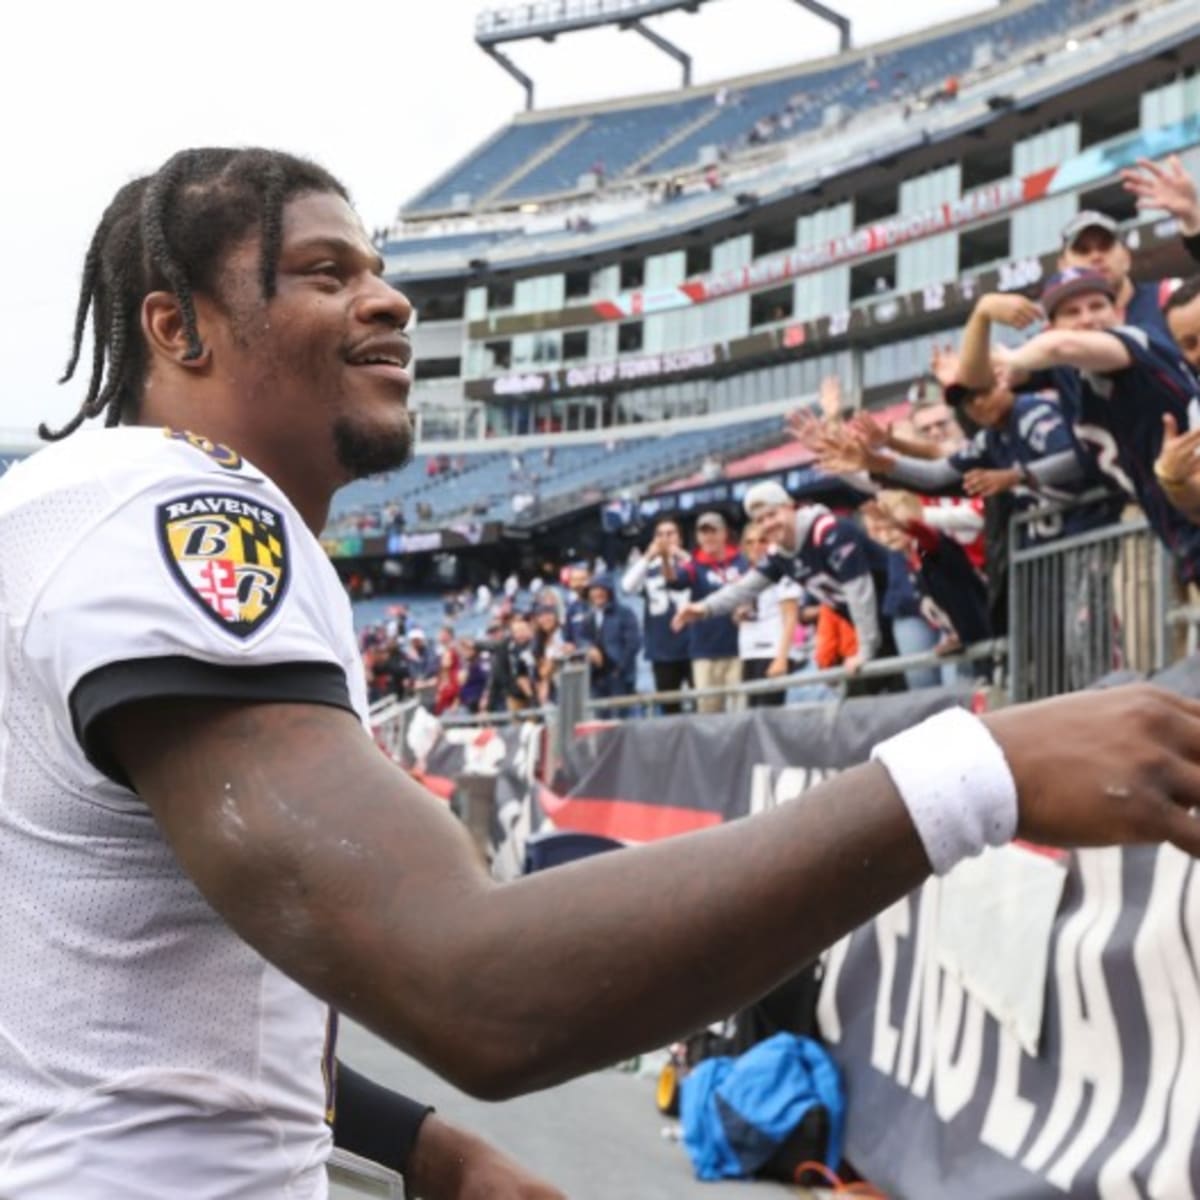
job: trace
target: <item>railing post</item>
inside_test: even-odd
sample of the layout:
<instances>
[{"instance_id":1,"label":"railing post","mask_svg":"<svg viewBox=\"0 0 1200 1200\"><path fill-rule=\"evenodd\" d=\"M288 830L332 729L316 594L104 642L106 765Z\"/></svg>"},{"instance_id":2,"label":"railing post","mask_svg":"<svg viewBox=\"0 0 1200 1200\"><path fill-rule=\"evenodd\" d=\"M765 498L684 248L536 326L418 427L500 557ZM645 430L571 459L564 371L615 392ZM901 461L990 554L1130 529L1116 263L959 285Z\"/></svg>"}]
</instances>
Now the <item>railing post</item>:
<instances>
[{"instance_id":1,"label":"railing post","mask_svg":"<svg viewBox=\"0 0 1200 1200\"><path fill-rule=\"evenodd\" d=\"M558 683L558 703L554 733L555 744L554 748L555 756L560 762L564 759L576 726L584 720L590 684L590 673L587 660L565 660L560 671Z\"/></svg>"}]
</instances>

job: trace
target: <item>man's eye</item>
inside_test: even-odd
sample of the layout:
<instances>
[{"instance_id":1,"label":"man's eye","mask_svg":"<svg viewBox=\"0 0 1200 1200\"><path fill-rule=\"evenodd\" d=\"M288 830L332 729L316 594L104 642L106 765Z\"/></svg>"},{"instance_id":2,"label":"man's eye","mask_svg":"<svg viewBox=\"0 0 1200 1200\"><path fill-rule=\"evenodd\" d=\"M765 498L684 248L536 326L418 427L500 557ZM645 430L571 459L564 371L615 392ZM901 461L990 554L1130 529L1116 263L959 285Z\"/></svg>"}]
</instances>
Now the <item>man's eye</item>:
<instances>
[{"instance_id":1,"label":"man's eye","mask_svg":"<svg viewBox=\"0 0 1200 1200\"><path fill-rule=\"evenodd\" d=\"M340 272L337 264L333 262L323 262L310 267L307 273L311 275L320 275L340 278Z\"/></svg>"}]
</instances>

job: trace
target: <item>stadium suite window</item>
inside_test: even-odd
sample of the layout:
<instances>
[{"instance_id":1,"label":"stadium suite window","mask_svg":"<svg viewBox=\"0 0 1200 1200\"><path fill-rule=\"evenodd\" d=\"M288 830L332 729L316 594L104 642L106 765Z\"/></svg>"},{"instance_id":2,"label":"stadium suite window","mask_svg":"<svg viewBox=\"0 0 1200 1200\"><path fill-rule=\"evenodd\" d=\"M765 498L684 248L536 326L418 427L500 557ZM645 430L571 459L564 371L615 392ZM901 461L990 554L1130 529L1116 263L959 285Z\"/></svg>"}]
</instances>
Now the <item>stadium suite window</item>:
<instances>
[{"instance_id":1,"label":"stadium suite window","mask_svg":"<svg viewBox=\"0 0 1200 1200\"><path fill-rule=\"evenodd\" d=\"M755 229L753 234L752 253L754 259L792 249L796 247L796 234L794 221L777 225L763 226Z\"/></svg>"},{"instance_id":2,"label":"stadium suite window","mask_svg":"<svg viewBox=\"0 0 1200 1200\"><path fill-rule=\"evenodd\" d=\"M565 276L564 290L566 299L581 299L589 297L592 292L592 271L586 270L568 271Z\"/></svg>"},{"instance_id":3,"label":"stadium suite window","mask_svg":"<svg viewBox=\"0 0 1200 1200\"><path fill-rule=\"evenodd\" d=\"M456 357L449 358L420 358L416 364L417 375L423 381L448 378L458 378L462 375L461 359Z\"/></svg>"},{"instance_id":4,"label":"stadium suite window","mask_svg":"<svg viewBox=\"0 0 1200 1200\"><path fill-rule=\"evenodd\" d=\"M696 276L706 274L712 270L712 245L696 245L688 248L686 254L686 276L690 278Z\"/></svg>"},{"instance_id":5,"label":"stadium suite window","mask_svg":"<svg viewBox=\"0 0 1200 1200\"><path fill-rule=\"evenodd\" d=\"M894 291L896 284L897 259L894 254L870 260L852 268L850 274L850 297L853 302Z\"/></svg>"},{"instance_id":6,"label":"stadium suite window","mask_svg":"<svg viewBox=\"0 0 1200 1200\"><path fill-rule=\"evenodd\" d=\"M490 357L492 369L509 369L512 364L512 344L511 340L506 339L498 341L486 342L484 348Z\"/></svg>"},{"instance_id":7,"label":"stadium suite window","mask_svg":"<svg viewBox=\"0 0 1200 1200\"><path fill-rule=\"evenodd\" d=\"M1011 255L1011 220L1007 219L962 233L959 240L959 272L965 272L989 264L1009 259Z\"/></svg>"},{"instance_id":8,"label":"stadium suite window","mask_svg":"<svg viewBox=\"0 0 1200 1200\"><path fill-rule=\"evenodd\" d=\"M623 353L640 351L643 347L644 327L641 321L621 323L618 334L618 352Z\"/></svg>"},{"instance_id":9,"label":"stadium suite window","mask_svg":"<svg viewBox=\"0 0 1200 1200\"><path fill-rule=\"evenodd\" d=\"M562 357L564 361L573 361L587 358L589 351L589 339L587 330L569 331L563 335L562 346Z\"/></svg>"},{"instance_id":10,"label":"stadium suite window","mask_svg":"<svg viewBox=\"0 0 1200 1200\"><path fill-rule=\"evenodd\" d=\"M751 295L750 322L752 328L787 320L794 314L794 288L790 285Z\"/></svg>"},{"instance_id":11,"label":"stadium suite window","mask_svg":"<svg viewBox=\"0 0 1200 1200\"><path fill-rule=\"evenodd\" d=\"M622 291L637 289L642 287L644 282L644 263L641 259L622 262L620 266L620 287Z\"/></svg>"},{"instance_id":12,"label":"stadium suite window","mask_svg":"<svg viewBox=\"0 0 1200 1200\"><path fill-rule=\"evenodd\" d=\"M899 182L885 183L861 192L855 197L853 225L856 228L882 220L895 215L899 210Z\"/></svg>"},{"instance_id":13,"label":"stadium suite window","mask_svg":"<svg viewBox=\"0 0 1200 1200\"><path fill-rule=\"evenodd\" d=\"M498 282L488 285L488 311L512 308L514 301L514 286L512 282Z\"/></svg>"}]
</instances>

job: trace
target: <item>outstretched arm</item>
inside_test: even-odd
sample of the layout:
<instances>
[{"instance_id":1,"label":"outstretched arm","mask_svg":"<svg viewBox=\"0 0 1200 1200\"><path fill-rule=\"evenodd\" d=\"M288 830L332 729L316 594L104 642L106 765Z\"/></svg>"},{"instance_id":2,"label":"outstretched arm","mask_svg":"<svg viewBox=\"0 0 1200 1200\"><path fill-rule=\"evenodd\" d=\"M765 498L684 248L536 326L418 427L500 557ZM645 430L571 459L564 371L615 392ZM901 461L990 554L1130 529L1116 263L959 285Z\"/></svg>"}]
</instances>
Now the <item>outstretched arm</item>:
<instances>
[{"instance_id":1,"label":"outstretched arm","mask_svg":"<svg viewBox=\"0 0 1200 1200\"><path fill-rule=\"evenodd\" d=\"M929 855L888 769L873 763L809 791L804 802L696 834L607 854L501 885L490 880L468 836L445 807L382 755L351 713L318 705L181 700L130 703L108 715L98 730L203 895L239 935L304 987L476 1095L498 1098L551 1084L673 1039L745 1004L921 882L931 869ZM1020 802L1016 831L1025 838L1061 846L1169 840L1200 855L1200 823L1185 812L1200 794L1200 703L1135 686L1002 710L985 720L1010 765ZM946 809L945 819L978 802L969 788Z\"/></svg>"},{"instance_id":2,"label":"outstretched arm","mask_svg":"<svg viewBox=\"0 0 1200 1200\"><path fill-rule=\"evenodd\" d=\"M1009 361L1009 372L1027 374L1056 367L1070 367L1083 371L1110 373L1128 368L1133 360L1130 351L1120 339L1109 332L1092 331L1048 330L1033 338L1011 354Z\"/></svg>"}]
</instances>

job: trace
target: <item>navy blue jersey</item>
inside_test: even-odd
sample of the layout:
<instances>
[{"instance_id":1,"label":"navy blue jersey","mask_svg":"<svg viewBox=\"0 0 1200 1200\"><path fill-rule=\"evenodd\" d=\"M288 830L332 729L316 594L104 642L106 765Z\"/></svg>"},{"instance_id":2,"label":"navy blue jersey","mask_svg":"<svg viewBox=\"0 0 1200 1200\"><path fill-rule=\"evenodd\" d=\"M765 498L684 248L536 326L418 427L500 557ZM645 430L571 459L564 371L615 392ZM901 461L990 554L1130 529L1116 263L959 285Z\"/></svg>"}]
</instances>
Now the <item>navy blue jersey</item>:
<instances>
[{"instance_id":1,"label":"navy blue jersey","mask_svg":"<svg viewBox=\"0 0 1200 1200\"><path fill-rule=\"evenodd\" d=\"M739 580L749 569L749 562L742 554L731 551L720 562L699 551L680 568L679 576L681 583L689 588L692 601L702 601L728 584ZM695 659L738 658L738 629L729 616L715 616L696 621L690 628L690 642L691 656Z\"/></svg>"},{"instance_id":2,"label":"navy blue jersey","mask_svg":"<svg viewBox=\"0 0 1200 1200\"><path fill-rule=\"evenodd\" d=\"M774 582L784 578L795 579L815 602L829 605L843 618L852 619L846 599L846 586L870 577L874 587L876 608L880 616L889 581L889 550L871 539L852 521L822 511L810 524L794 555L785 555L774 548L757 568Z\"/></svg>"},{"instance_id":3,"label":"navy blue jersey","mask_svg":"<svg viewBox=\"0 0 1200 1200\"><path fill-rule=\"evenodd\" d=\"M1135 496L1154 532L1175 557L1181 578L1190 581L1200 580L1200 529L1171 504L1154 475L1153 466L1162 448L1162 417L1170 412L1181 431L1200 426L1200 386L1173 342L1163 342L1137 326L1121 326L1106 332L1120 340L1133 358L1129 367L1104 375L1063 370L1052 372L1062 383L1061 393L1074 410L1075 432L1084 452L1099 471Z\"/></svg>"},{"instance_id":4,"label":"navy blue jersey","mask_svg":"<svg viewBox=\"0 0 1200 1200\"><path fill-rule=\"evenodd\" d=\"M1133 294L1124 314L1124 324L1137 327L1149 333L1153 339L1170 344L1172 340L1163 311L1163 306L1170 293L1170 280L1160 280L1135 285Z\"/></svg>"},{"instance_id":5,"label":"navy blue jersey","mask_svg":"<svg viewBox=\"0 0 1200 1200\"><path fill-rule=\"evenodd\" d=\"M678 573L670 583L666 580L662 563L657 559L646 568L640 588L635 589L643 594L643 620L644 654L648 662L676 662L689 660L692 656L690 627L678 632L672 630L671 623L677 611L688 600L689 580Z\"/></svg>"},{"instance_id":6,"label":"navy blue jersey","mask_svg":"<svg viewBox=\"0 0 1200 1200\"><path fill-rule=\"evenodd\" d=\"M1004 426L994 429L981 429L963 449L949 456L948 463L962 474L975 469L1002 469L1029 465L1041 459L1064 452L1080 453L1069 410L1057 401L1037 392L1018 394ZM1108 525L1118 517L1122 504L1120 496L1060 512L1049 511L1038 519L1021 523L1023 545L1034 544ZM1078 481L1037 490L1019 485L1011 491L1017 512L1026 513L1038 508L1052 508L1057 503L1068 502L1095 488L1100 481L1094 470L1086 469Z\"/></svg>"},{"instance_id":7,"label":"navy blue jersey","mask_svg":"<svg viewBox=\"0 0 1200 1200\"><path fill-rule=\"evenodd\" d=\"M892 619L922 616L922 591L919 573L903 553L888 549L888 585L881 607L884 614Z\"/></svg>"}]
</instances>

